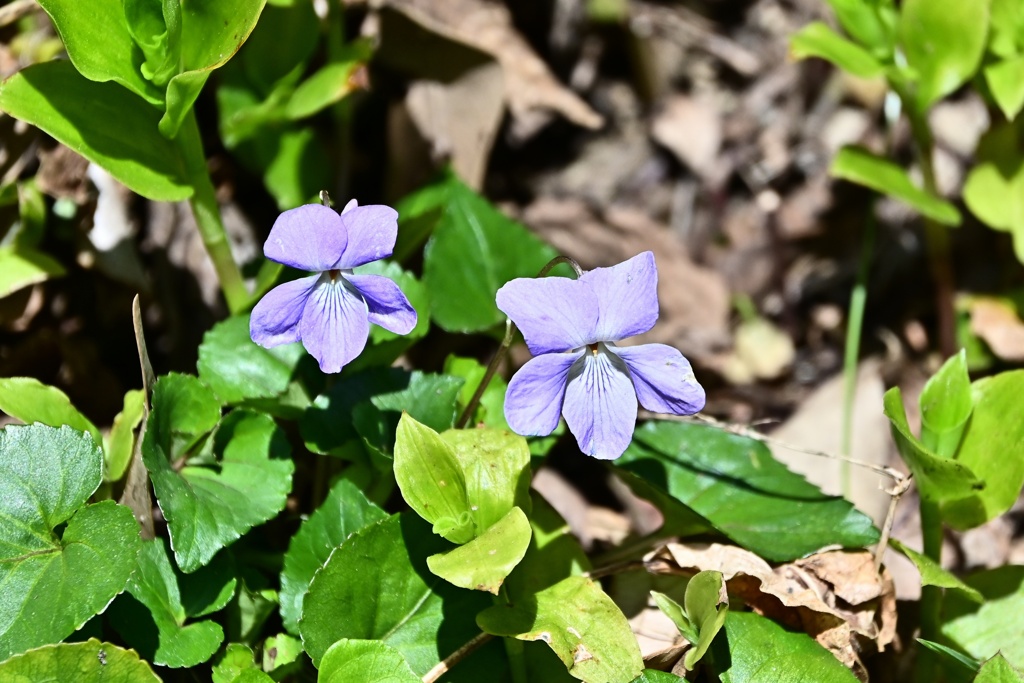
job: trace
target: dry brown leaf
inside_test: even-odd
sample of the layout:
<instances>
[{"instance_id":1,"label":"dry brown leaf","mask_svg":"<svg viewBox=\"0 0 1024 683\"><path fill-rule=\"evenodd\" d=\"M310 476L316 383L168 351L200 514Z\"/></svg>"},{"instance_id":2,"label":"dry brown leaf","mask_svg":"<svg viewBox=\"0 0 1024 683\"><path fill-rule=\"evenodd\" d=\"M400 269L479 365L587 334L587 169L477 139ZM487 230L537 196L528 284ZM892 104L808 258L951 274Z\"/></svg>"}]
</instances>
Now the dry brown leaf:
<instances>
[{"instance_id":1,"label":"dry brown leaf","mask_svg":"<svg viewBox=\"0 0 1024 683\"><path fill-rule=\"evenodd\" d=\"M773 568L762 558L741 548L720 544L689 544L671 543L647 557L651 571L692 572L711 570L722 572L729 594L741 598L756 611L789 627L802 629L824 646L863 680L866 673L858 655L862 639L874 642L880 652L895 638L895 596L893 584L886 569L880 574L874 569L874 557L867 551L827 551Z\"/></svg>"},{"instance_id":2,"label":"dry brown leaf","mask_svg":"<svg viewBox=\"0 0 1024 683\"><path fill-rule=\"evenodd\" d=\"M1004 360L1015 362L1024 361L1024 324L1011 304L994 298L978 297L971 302L969 308L971 319L971 331L986 342L995 355Z\"/></svg>"},{"instance_id":3,"label":"dry brown leaf","mask_svg":"<svg viewBox=\"0 0 1024 683\"><path fill-rule=\"evenodd\" d=\"M577 95L557 81L544 62L539 58L526 41L515 29L508 9L501 4L487 0L446 0L440 3L433 0L368 0L368 4L375 9L387 7L404 15L427 30L490 55L501 65L504 75L505 97L516 123L517 134L526 137L546 124L552 113L557 113L586 128L596 129L603 124L602 117ZM348 0L348 4L364 4L364 0Z\"/></svg>"},{"instance_id":4,"label":"dry brown leaf","mask_svg":"<svg viewBox=\"0 0 1024 683\"><path fill-rule=\"evenodd\" d=\"M525 209L523 220L561 253L576 259L585 268L613 265L646 250L654 251L658 267L660 312L658 324L649 332L637 338L637 343L658 342L676 346L692 359L703 359L728 342L729 293L723 278L716 272L693 263L683 242L676 234L638 210L613 206L601 217L597 216L580 200L542 197Z\"/></svg>"},{"instance_id":5,"label":"dry brown leaf","mask_svg":"<svg viewBox=\"0 0 1024 683\"><path fill-rule=\"evenodd\" d=\"M656 141L671 151L679 160L701 176L707 176L713 168L722 142L722 120L720 112L714 103L705 98L693 98L682 96L673 96L666 101L661 110L652 122L651 133Z\"/></svg>"}]
</instances>

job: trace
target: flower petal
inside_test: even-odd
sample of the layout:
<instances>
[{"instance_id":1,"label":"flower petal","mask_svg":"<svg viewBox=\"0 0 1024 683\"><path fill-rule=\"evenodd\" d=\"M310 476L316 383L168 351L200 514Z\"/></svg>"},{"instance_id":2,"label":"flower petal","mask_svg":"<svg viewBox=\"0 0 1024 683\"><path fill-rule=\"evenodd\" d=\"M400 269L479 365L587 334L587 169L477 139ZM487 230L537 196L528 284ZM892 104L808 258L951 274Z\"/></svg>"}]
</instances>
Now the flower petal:
<instances>
[{"instance_id":1,"label":"flower petal","mask_svg":"<svg viewBox=\"0 0 1024 683\"><path fill-rule=\"evenodd\" d=\"M506 420L513 431L524 436L547 436L557 427L561 413L568 375L572 364L581 357L582 353L551 353L537 356L528 361L512 378L507 389L504 408Z\"/></svg>"},{"instance_id":2,"label":"flower petal","mask_svg":"<svg viewBox=\"0 0 1024 683\"><path fill-rule=\"evenodd\" d=\"M300 337L307 351L318 360L321 370L326 373L337 373L362 352L368 337L369 329L367 305L358 292L341 277L333 280L326 274L321 277L309 296L299 324Z\"/></svg>"},{"instance_id":3,"label":"flower petal","mask_svg":"<svg viewBox=\"0 0 1024 683\"><path fill-rule=\"evenodd\" d=\"M302 270L320 272L331 269L345 251L348 238L339 215L331 209L319 204L310 204L283 212L275 222L263 248L267 259Z\"/></svg>"},{"instance_id":4,"label":"flower petal","mask_svg":"<svg viewBox=\"0 0 1024 683\"><path fill-rule=\"evenodd\" d=\"M250 336L255 343L266 348L271 348L284 344L299 341L298 325L307 299L320 276L310 276L281 284L268 292L255 306L250 317Z\"/></svg>"},{"instance_id":5,"label":"flower petal","mask_svg":"<svg viewBox=\"0 0 1024 683\"><path fill-rule=\"evenodd\" d=\"M599 313L597 299L587 286L568 278L556 277L539 278L517 278L507 283L498 290L496 297L497 307L507 315L522 332L528 347L535 356L555 352L562 352L578 348L598 340L594 335Z\"/></svg>"},{"instance_id":6,"label":"flower petal","mask_svg":"<svg viewBox=\"0 0 1024 683\"><path fill-rule=\"evenodd\" d=\"M566 388L563 411L569 429L575 436L581 450L586 454L601 459L614 459L620 457L631 441L637 414L637 398L624 363L616 356L602 349L595 353L586 352L573 368Z\"/></svg>"},{"instance_id":7,"label":"flower petal","mask_svg":"<svg viewBox=\"0 0 1024 683\"><path fill-rule=\"evenodd\" d=\"M690 364L677 349L663 344L646 344L632 347L616 347L611 350L624 360L631 373L637 397L644 408L653 412L681 415L691 415L703 409L705 402L705 391L695 378Z\"/></svg>"},{"instance_id":8,"label":"flower petal","mask_svg":"<svg viewBox=\"0 0 1024 683\"><path fill-rule=\"evenodd\" d=\"M592 289L597 299L600 313L595 330L597 341L616 341L646 332L654 326L659 314L657 290L657 270L653 254L648 250L616 266L595 269L584 273L580 280Z\"/></svg>"},{"instance_id":9,"label":"flower petal","mask_svg":"<svg viewBox=\"0 0 1024 683\"><path fill-rule=\"evenodd\" d=\"M340 269L350 269L391 255L396 241L398 227L397 220L398 214L393 208L382 205L347 206L340 219L344 226L348 241L345 249L332 267Z\"/></svg>"},{"instance_id":10,"label":"flower petal","mask_svg":"<svg viewBox=\"0 0 1024 683\"><path fill-rule=\"evenodd\" d=\"M417 325L417 312L412 306L405 295L394 281L384 276L368 274L352 274L345 276L351 284L359 290L367 304L370 322L397 334L407 334Z\"/></svg>"}]
</instances>

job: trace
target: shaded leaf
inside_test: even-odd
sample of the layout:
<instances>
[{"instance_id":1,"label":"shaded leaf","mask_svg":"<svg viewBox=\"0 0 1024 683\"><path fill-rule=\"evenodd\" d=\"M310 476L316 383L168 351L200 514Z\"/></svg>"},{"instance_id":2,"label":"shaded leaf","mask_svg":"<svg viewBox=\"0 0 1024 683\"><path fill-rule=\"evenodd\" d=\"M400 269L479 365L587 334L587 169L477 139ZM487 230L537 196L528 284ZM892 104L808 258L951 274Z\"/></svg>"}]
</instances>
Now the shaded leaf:
<instances>
[{"instance_id":1,"label":"shaded leaf","mask_svg":"<svg viewBox=\"0 0 1024 683\"><path fill-rule=\"evenodd\" d=\"M866 149L856 146L845 146L836 154L829 172L832 176L848 180L904 202L925 216L945 225L956 226L960 224L961 217L957 209L950 203L915 185L910 178L906 170L891 161L877 156Z\"/></svg>"},{"instance_id":2,"label":"shaded leaf","mask_svg":"<svg viewBox=\"0 0 1024 683\"><path fill-rule=\"evenodd\" d=\"M0 108L13 116L36 126L65 145L101 167L130 189L147 198L160 201L176 201L187 199L193 192L183 160L176 145L159 134L157 128L160 112L136 95L113 83L98 83L86 79L67 61L60 60L26 67L0 84ZM80 106L89 101L90 107Z\"/></svg>"},{"instance_id":3,"label":"shaded leaf","mask_svg":"<svg viewBox=\"0 0 1024 683\"><path fill-rule=\"evenodd\" d=\"M722 573L715 571L700 571L687 584L684 601L687 614L698 634L698 638L693 643L694 647L688 650L683 657L687 670L693 670L697 662L702 658L725 623L729 610L728 596L726 595Z\"/></svg>"},{"instance_id":4,"label":"shaded leaf","mask_svg":"<svg viewBox=\"0 0 1024 683\"><path fill-rule=\"evenodd\" d=\"M145 395L143 390L130 390L124 395L122 411L115 416L113 424L106 440L105 457L104 480L109 482L118 481L123 477L133 456L135 444L135 431L143 419L144 411Z\"/></svg>"},{"instance_id":5,"label":"shaded leaf","mask_svg":"<svg viewBox=\"0 0 1024 683\"><path fill-rule=\"evenodd\" d=\"M976 165L967 177L963 192L964 200L971 212L993 229L1010 232L1013 238L1014 250L1018 260L1024 264L1024 141L1013 124L999 124L991 127L981 139L976 150Z\"/></svg>"},{"instance_id":6,"label":"shaded leaf","mask_svg":"<svg viewBox=\"0 0 1024 683\"><path fill-rule=\"evenodd\" d=\"M102 454L92 438L65 426L58 429L44 425L10 426L0 432L0 582L5 600L0 601L0 660L33 647L60 641L82 626L89 618L103 610L122 589L134 567L140 544L138 526L130 510L111 501L85 505L90 495L99 487L102 477ZM67 522L62 532L57 528Z\"/></svg>"},{"instance_id":7,"label":"shaded leaf","mask_svg":"<svg viewBox=\"0 0 1024 683\"><path fill-rule=\"evenodd\" d=\"M1001 653L1009 663L1018 668L1024 668L1024 640L1018 636L1024 631L1024 566L1005 566L976 573L964 579L967 585L979 591L986 600L980 605L958 592L946 594L943 606L942 636L976 659L983 660Z\"/></svg>"},{"instance_id":8,"label":"shaded leaf","mask_svg":"<svg viewBox=\"0 0 1024 683\"><path fill-rule=\"evenodd\" d=\"M0 679L14 683L28 683L34 681L56 681L67 680L68 672L75 672L75 683L160 683L160 680L145 661L141 660L136 652L92 638L85 642L56 644L37 648L0 663Z\"/></svg>"},{"instance_id":9,"label":"shaded leaf","mask_svg":"<svg viewBox=\"0 0 1024 683\"><path fill-rule=\"evenodd\" d=\"M789 632L771 620L754 613L730 612L725 623L730 661L729 668L721 673L722 683L805 683L810 680L819 683L854 683L858 679L828 651L806 634Z\"/></svg>"}]
</instances>

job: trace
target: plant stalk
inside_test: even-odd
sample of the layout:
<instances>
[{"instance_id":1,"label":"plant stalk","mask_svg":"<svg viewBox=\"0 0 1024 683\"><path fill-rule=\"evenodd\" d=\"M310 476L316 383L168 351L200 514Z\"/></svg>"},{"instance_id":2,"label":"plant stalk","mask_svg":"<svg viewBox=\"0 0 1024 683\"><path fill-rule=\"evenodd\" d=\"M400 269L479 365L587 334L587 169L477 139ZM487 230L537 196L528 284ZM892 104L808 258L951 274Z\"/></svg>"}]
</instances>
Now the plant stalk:
<instances>
[{"instance_id":1,"label":"plant stalk","mask_svg":"<svg viewBox=\"0 0 1024 683\"><path fill-rule=\"evenodd\" d=\"M242 312L248 306L250 298L239 268L231 253L229 241L222 221L214 187L211 180L194 111L189 110L178 134L177 141L185 162L187 175L194 191L189 201L204 245L212 261L231 314Z\"/></svg>"},{"instance_id":2,"label":"plant stalk","mask_svg":"<svg viewBox=\"0 0 1024 683\"><path fill-rule=\"evenodd\" d=\"M943 536L941 515L938 503L921 499L920 512L924 554L941 566L942 544ZM941 588L936 586L923 586L920 601L920 637L925 640L938 641L941 631L941 606L943 594ZM916 683L933 683L938 680L937 662L931 654L920 648L915 674Z\"/></svg>"}]
</instances>

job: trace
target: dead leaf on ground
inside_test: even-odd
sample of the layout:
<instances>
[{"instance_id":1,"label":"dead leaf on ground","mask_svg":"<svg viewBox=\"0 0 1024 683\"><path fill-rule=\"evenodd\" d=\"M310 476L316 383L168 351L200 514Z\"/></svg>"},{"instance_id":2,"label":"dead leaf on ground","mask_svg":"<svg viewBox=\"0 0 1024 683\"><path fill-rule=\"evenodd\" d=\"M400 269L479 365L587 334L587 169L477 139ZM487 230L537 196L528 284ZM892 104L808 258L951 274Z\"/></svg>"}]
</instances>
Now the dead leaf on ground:
<instances>
[{"instance_id":1,"label":"dead leaf on ground","mask_svg":"<svg viewBox=\"0 0 1024 683\"><path fill-rule=\"evenodd\" d=\"M523 219L531 228L563 254L576 259L585 268L614 265L648 249L654 252L659 274L658 290L661 310L658 324L649 332L637 338L637 343L658 342L677 346L692 360L705 358L728 342L729 293L723 278L717 272L693 263L682 240L674 233L639 210L623 207L612 207L599 217L581 200L542 197L525 209Z\"/></svg>"},{"instance_id":2,"label":"dead leaf on ground","mask_svg":"<svg viewBox=\"0 0 1024 683\"><path fill-rule=\"evenodd\" d=\"M348 5L369 4L373 9L391 8L432 32L490 55L501 65L504 76L505 96L515 121L517 137L526 138L546 124L554 112L581 126L594 129L602 125L602 117L577 95L558 82L547 66L515 29L508 9L500 4L486 0L447 0L441 3L430 0L345 0Z\"/></svg>"},{"instance_id":3,"label":"dead leaf on ground","mask_svg":"<svg viewBox=\"0 0 1024 683\"><path fill-rule=\"evenodd\" d=\"M829 650L862 680L866 680L866 670L860 660L861 640L871 641L881 651L894 640L896 625L896 603L893 582L885 568L880 575L875 569L871 552L834 550L819 553L773 568L762 558L739 547L720 544L691 544L671 543L644 558L651 570L669 573L715 570L723 573L729 594L740 598L756 611L789 627L803 629Z\"/></svg>"},{"instance_id":4,"label":"dead leaf on ground","mask_svg":"<svg viewBox=\"0 0 1024 683\"><path fill-rule=\"evenodd\" d=\"M997 299L985 297L978 297L969 304L972 333L983 339L995 355L1006 361L1017 362L1024 360L1024 324L1013 306L1007 302Z\"/></svg>"},{"instance_id":5,"label":"dead leaf on ground","mask_svg":"<svg viewBox=\"0 0 1024 683\"><path fill-rule=\"evenodd\" d=\"M668 149L683 163L699 175L706 177L713 169L722 141L722 118L720 112L714 103L705 98L694 98L683 96L675 96L667 99L651 126L651 134L656 141Z\"/></svg>"}]
</instances>

